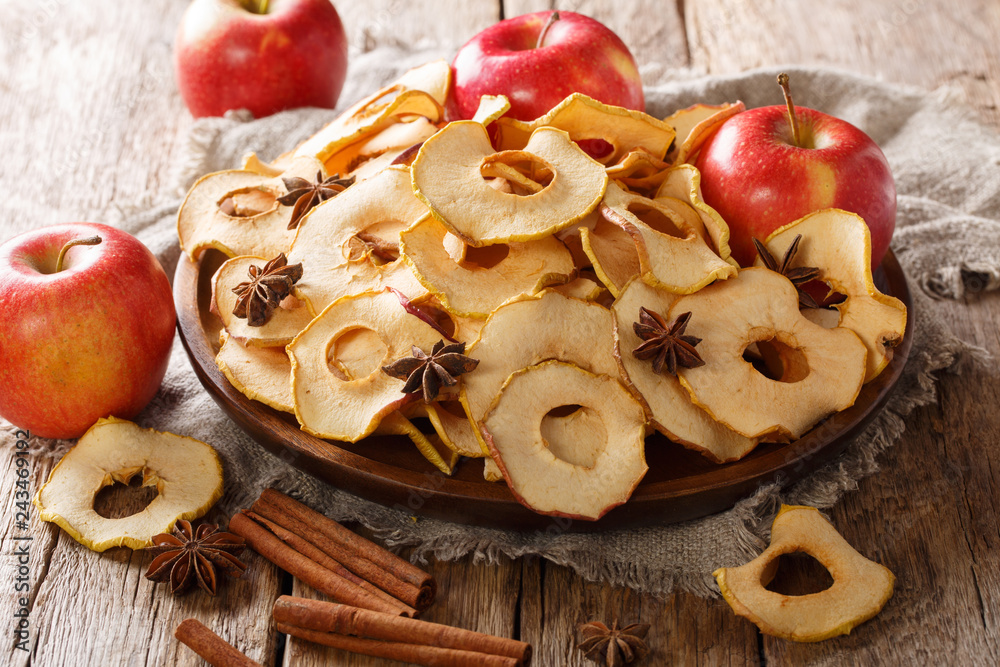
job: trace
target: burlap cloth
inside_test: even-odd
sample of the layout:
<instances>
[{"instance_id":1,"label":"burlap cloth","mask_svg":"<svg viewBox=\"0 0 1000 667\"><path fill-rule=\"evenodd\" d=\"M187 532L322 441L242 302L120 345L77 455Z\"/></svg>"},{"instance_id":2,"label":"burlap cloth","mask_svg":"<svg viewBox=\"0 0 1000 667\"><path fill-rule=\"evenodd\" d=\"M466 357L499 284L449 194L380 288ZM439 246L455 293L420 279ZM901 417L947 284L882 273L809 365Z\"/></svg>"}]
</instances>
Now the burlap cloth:
<instances>
[{"instance_id":1,"label":"burlap cloth","mask_svg":"<svg viewBox=\"0 0 1000 667\"><path fill-rule=\"evenodd\" d=\"M963 361L983 355L980 350L955 338L935 307L935 299L959 299L966 291L997 289L1000 279L1000 136L972 120L970 113L949 102L947 90L929 93L830 70L783 68L791 74L797 102L848 120L863 129L883 148L891 164L899 193L898 224L892 245L910 281L915 311L913 348L904 375L886 408L840 458L784 491L769 485L726 512L682 524L597 534L521 533L479 528L411 516L353 496L308 476L256 444L229 420L200 385L179 342L175 344L169 370L159 394L137 420L140 424L205 440L218 449L224 461L226 492L217 509L226 516L250 503L269 484L292 493L336 519L361 522L393 546L414 546L414 558L457 559L471 553L481 562L535 554L570 567L585 577L664 595L678 588L705 596L717 594L712 570L745 562L765 546L769 522L779 501L828 508L860 479L878 471L878 454L891 445L905 446L906 418L915 408L934 401L936 372L960 372ZM334 112L306 108L255 121L238 112L225 119L207 119L195 123L183 163L178 165L175 192L155 193L150 202L130 202L137 215L127 215L118 223L152 248L171 277L179 257L174 216L182 194L203 173L239 166L241 156L252 150L269 160L308 137L334 116ZM697 78L693 73L650 67L644 70L648 112L660 118L697 102L716 103L741 99L750 107L781 103L774 70L761 70L730 77ZM345 105L376 89L409 67L446 54L402 52L382 48L354 60L343 98ZM68 443L58 443L53 451L60 453Z\"/></svg>"}]
</instances>

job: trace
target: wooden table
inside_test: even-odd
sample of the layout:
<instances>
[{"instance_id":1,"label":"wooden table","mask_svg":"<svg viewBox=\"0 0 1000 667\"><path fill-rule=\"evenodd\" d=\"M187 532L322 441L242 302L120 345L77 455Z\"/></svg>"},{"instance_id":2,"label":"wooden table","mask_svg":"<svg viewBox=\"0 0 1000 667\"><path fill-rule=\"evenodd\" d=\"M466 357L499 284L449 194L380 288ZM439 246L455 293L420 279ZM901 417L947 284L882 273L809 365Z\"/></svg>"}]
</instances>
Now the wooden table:
<instances>
[{"instance_id":1,"label":"wooden table","mask_svg":"<svg viewBox=\"0 0 1000 667\"><path fill-rule=\"evenodd\" d=\"M533 558L488 565L465 561L431 564L443 594L426 618L532 642L539 665L588 664L574 650L576 624L591 618L649 622L652 656L643 664L997 664L1000 660L1000 377L993 366L941 378L938 403L913 413L902 441L881 458L882 472L862 482L831 511L833 523L849 541L887 565L899 577L896 593L883 612L851 635L812 645L797 645L763 636L750 623L734 616L724 602L677 594L665 600L583 580L567 569ZM176 91L170 66L174 30L187 3L183 0L0 2L0 205L3 236L51 223L81 219L113 220L164 193L192 122ZM641 63L654 61L721 74L772 64L823 64L932 89L945 87L976 110L983 121L1000 129L1000 5L992 0L901 0L882 3L848 0L802 3L791 0L701 0L697 3L576 1L553 4L591 15L618 31ZM381 662L326 651L275 634L268 609L275 596L301 587L254 554L248 579L227 583L217 600L197 593L176 600L143 578L147 557L121 548L97 556L50 524L31 524L30 652L14 650L12 614L15 610L14 440L7 437L0 466L4 504L0 616L7 618L1 662L22 665L128 664L133 665L200 664L171 637L184 617L197 616L265 665L375 665ZM338 2L354 51L386 44L460 46L468 37L502 17L547 8L550 3L528 0L487 1L367 0L362 3ZM1000 294L970 294L964 302L938 302L960 337L1000 354ZM33 459L33 489L47 477L54 461Z\"/></svg>"}]
</instances>

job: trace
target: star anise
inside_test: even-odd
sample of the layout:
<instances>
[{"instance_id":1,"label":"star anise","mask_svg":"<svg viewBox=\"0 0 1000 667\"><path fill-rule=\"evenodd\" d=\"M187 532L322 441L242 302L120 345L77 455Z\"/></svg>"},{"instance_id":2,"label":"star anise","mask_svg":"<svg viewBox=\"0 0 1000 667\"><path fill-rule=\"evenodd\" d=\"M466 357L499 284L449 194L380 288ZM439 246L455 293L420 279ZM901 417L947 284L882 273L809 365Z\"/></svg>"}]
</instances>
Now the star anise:
<instances>
[{"instance_id":1,"label":"star anise","mask_svg":"<svg viewBox=\"0 0 1000 667\"><path fill-rule=\"evenodd\" d=\"M332 198L354 183L354 177L340 178L340 174L335 174L323 180L322 173L318 171L315 184L300 177L288 177L282 179L288 193L277 200L283 206L294 206L287 229L295 229L304 215L310 210L324 201Z\"/></svg>"},{"instance_id":2,"label":"star anise","mask_svg":"<svg viewBox=\"0 0 1000 667\"><path fill-rule=\"evenodd\" d=\"M263 326L270 318L274 310L284 298L290 294L292 287L302 276L303 271L302 264L288 265L286 256L282 252L262 268L254 265L249 266L248 273L252 280L238 284L232 291L238 296L232 313L236 317L248 320L248 325L255 327Z\"/></svg>"},{"instance_id":3,"label":"star anise","mask_svg":"<svg viewBox=\"0 0 1000 667\"><path fill-rule=\"evenodd\" d=\"M797 252L802 236L801 234L796 236L785 252L780 262L774 257L762 242L755 238L752 239L759 257L767 268L784 276L790 280L798 291L800 308L819 308L818 304L812 296L802 289L803 284L819 278L820 270L816 267L803 267L789 268Z\"/></svg>"},{"instance_id":4,"label":"star anise","mask_svg":"<svg viewBox=\"0 0 1000 667\"><path fill-rule=\"evenodd\" d=\"M154 536L152 540L154 545L143 550L156 554L145 575L148 579L158 582L169 582L173 594L183 593L194 583L211 595L215 596L217 588L217 570L236 578L242 575L247 567L235 556L245 549L244 539L228 532L220 532L215 524L202 524L194 531L189 521L179 520L172 533L165 533Z\"/></svg>"},{"instance_id":5,"label":"star anise","mask_svg":"<svg viewBox=\"0 0 1000 667\"><path fill-rule=\"evenodd\" d=\"M644 641L650 626L646 624L632 624L619 629L616 619L610 628L601 622L594 621L583 624L579 628L583 639L578 646L588 659L597 662L601 662L608 667L617 667L641 659L647 655L649 651Z\"/></svg>"},{"instance_id":6,"label":"star anise","mask_svg":"<svg viewBox=\"0 0 1000 667\"><path fill-rule=\"evenodd\" d=\"M678 366L689 368L699 367L705 364L695 347L702 339L683 334L691 316L690 312L682 313L669 326L661 315L644 307L640 307L639 322L632 323L634 331L644 342L633 350L633 356L641 360L653 359L653 369L655 373L662 374L665 365L668 373L676 375Z\"/></svg>"},{"instance_id":7,"label":"star anise","mask_svg":"<svg viewBox=\"0 0 1000 667\"><path fill-rule=\"evenodd\" d=\"M456 385L458 376L475 369L480 361L464 355L465 342L446 345L443 339L434 345L429 356L417 346L412 346L412 357L404 357L387 366L382 367L383 372L397 379L406 380L401 392L406 393L415 393L422 390L424 402L428 404L436 399L442 386L449 387Z\"/></svg>"}]
</instances>

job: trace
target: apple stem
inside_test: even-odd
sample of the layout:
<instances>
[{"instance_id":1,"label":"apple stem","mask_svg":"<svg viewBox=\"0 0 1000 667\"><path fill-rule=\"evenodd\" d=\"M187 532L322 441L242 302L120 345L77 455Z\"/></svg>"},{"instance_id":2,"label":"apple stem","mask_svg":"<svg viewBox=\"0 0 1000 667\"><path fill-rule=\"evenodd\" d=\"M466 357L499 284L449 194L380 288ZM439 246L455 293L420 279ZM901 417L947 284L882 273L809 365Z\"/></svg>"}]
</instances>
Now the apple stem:
<instances>
[{"instance_id":1,"label":"apple stem","mask_svg":"<svg viewBox=\"0 0 1000 667\"><path fill-rule=\"evenodd\" d=\"M62 271L65 255L70 248L80 245L96 245L102 242L102 238L98 235L95 236L71 240L62 247L58 256L55 271L57 273Z\"/></svg>"},{"instance_id":2,"label":"apple stem","mask_svg":"<svg viewBox=\"0 0 1000 667\"><path fill-rule=\"evenodd\" d=\"M800 138L799 127L792 98L790 93L789 76L785 73L780 73L777 78L777 82L781 86L786 103L792 133L793 145L800 146Z\"/></svg>"},{"instance_id":3,"label":"apple stem","mask_svg":"<svg viewBox=\"0 0 1000 667\"><path fill-rule=\"evenodd\" d=\"M537 39L535 48L542 48L544 40L552 24L560 19L559 11L555 11L550 14Z\"/></svg>"}]
</instances>

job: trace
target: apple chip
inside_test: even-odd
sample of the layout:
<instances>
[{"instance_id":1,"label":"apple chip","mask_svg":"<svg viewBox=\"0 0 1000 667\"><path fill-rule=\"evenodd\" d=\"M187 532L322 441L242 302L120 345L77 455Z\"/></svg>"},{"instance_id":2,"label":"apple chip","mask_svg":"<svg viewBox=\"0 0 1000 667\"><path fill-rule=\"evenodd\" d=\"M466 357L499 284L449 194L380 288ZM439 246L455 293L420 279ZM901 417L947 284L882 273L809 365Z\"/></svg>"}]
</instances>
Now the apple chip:
<instances>
[{"instance_id":1,"label":"apple chip","mask_svg":"<svg viewBox=\"0 0 1000 667\"><path fill-rule=\"evenodd\" d=\"M781 257L799 234L802 238L788 268L803 267L817 267L820 272L818 280L825 282L833 291L846 295L846 300L834 306L839 315L838 325L854 331L866 346L868 351L865 383L874 378L887 366L892 357L893 348L902 339L906 324L906 307L901 301L878 291L873 282L871 266L871 241L869 229L862 218L853 213L836 209L827 209L810 214L799 220L777 230L769 236L765 244L773 255ZM755 265L763 263L757 258Z\"/></svg>"},{"instance_id":2,"label":"apple chip","mask_svg":"<svg viewBox=\"0 0 1000 667\"><path fill-rule=\"evenodd\" d=\"M615 184L610 184L599 212L603 217L626 232L634 242L640 267L640 275L647 283L678 293L691 293L717 280L728 278L736 274L736 268L718 257L699 234L669 207L639 195L627 193Z\"/></svg>"},{"instance_id":3,"label":"apple chip","mask_svg":"<svg viewBox=\"0 0 1000 667\"><path fill-rule=\"evenodd\" d=\"M329 306L306 327L286 348L291 361L294 410L302 429L318 437L355 442L368 435L377 427L382 418L410 400L411 396L400 392L405 383L383 372L382 367L411 354L411 345L428 352L442 338L438 330L405 310L395 295L387 290L343 297Z\"/></svg>"},{"instance_id":4,"label":"apple chip","mask_svg":"<svg viewBox=\"0 0 1000 667\"><path fill-rule=\"evenodd\" d=\"M377 435L405 435L411 440L425 459L443 473L447 475L451 475L459 459L459 453L444 445L436 435L428 436L423 433L407 418L398 410L385 416L374 432Z\"/></svg>"},{"instance_id":5,"label":"apple chip","mask_svg":"<svg viewBox=\"0 0 1000 667\"><path fill-rule=\"evenodd\" d=\"M212 309L220 318L228 334L245 345L260 347L283 347L311 321L313 314L305 304L293 295L283 300L279 306L273 309L272 314L262 326L250 326L247 319L233 315L238 296L233 290L239 285L248 281L250 267L261 267L267 264L268 259L252 256L239 256L226 261L216 272L212 279Z\"/></svg>"},{"instance_id":6,"label":"apple chip","mask_svg":"<svg viewBox=\"0 0 1000 667\"><path fill-rule=\"evenodd\" d=\"M398 166L385 169L373 178L353 185L337 197L312 210L302 221L288 255L289 263L303 263L303 278L296 285L297 293L308 302L313 312L320 312L331 303L344 296L393 287L412 299L427 293L408 266L398 255L399 233L427 214L427 209L411 192L408 168Z\"/></svg>"},{"instance_id":7,"label":"apple chip","mask_svg":"<svg viewBox=\"0 0 1000 667\"><path fill-rule=\"evenodd\" d=\"M495 309L510 298L524 294L534 294L549 285L567 282L574 270L572 258L566 247L555 236L527 242L491 245L481 248L467 248L455 237L451 247L459 246L460 256L452 256L446 247L446 236L450 235L446 227L433 218L428 218L400 234L401 254L411 266L424 287L437 296L446 309L461 316L485 319Z\"/></svg>"},{"instance_id":8,"label":"apple chip","mask_svg":"<svg viewBox=\"0 0 1000 667\"><path fill-rule=\"evenodd\" d=\"M739 101L718 105L697 104L679 111L664 119L664 122L672 127L676 133L675 145L666 158L673 164L681 164L689 161L698 151L704 143L724 121L732 116L745 110L744 102Z\"/></svg>"},{"instance_id":9,"label":"apple chip","mask_svg":"<svg viewBox=\"0 0 1000 667\"><path fill-rule=\"evenodd\" d=\"M296 231L288 229L294 207L281 205L277 199L289 193L282 179L297 177L313 181L323 166L313 158L305 157L292 162L280 176L270 177L248 170L232 170L212 173L201 178L190 189L178 213L177 229L181 247L193 261L205 248L214 247L229 256L250 255L273 257L288 250Z\"/></svg>"},{"instance_id":10,"label":"apple chip","mask_svg":"<svg viewBox=\"0 0 1000 667\"><path fill-rule=\"evenodd\" d=\"M482 95L479 106L472 120L481 124L484 126L488 126L502 116L510 109L511 105L508 98L503 95Z\"/></svg>"},{"instance_id":11,"label":"apple chip","mask_svg":"<svg viewBox=\"0 0 1000 667\"><path fill-rule=\"evenodd\" d=\"M599 301L607 297L608 291L601 283L589 276L585 275L581 275L565 284L552 287L551 289L568 297L579 299L585 301Z\"/></svg>"},{"instance_id":12,"label":"apple chip","mask_svg":"<svg viewBox=\"0 0 1000 667\"><path fill-rule=\"evenodd\" d=\"M616 352L626 384L633 386L642 397L649 410L652 425L671 440L701 453L715 462L726 462L740 459L756 447L759 440L738 434L715 420L706 412L694 404L676 376L666 372L656 374L650 361L637 359L632 352L643 342L635 332L633 325L638 319L641 307L660 314L667 314L678 296L648 285L640 280L632 280L612 306L616 319Z\"/></svg>"},{"instance_id":13,"label":"apple chip","mask_svg":"<svg viewBox=\"0 0 1000 667\"><path fill-rule=\"evenodd\" d=\"M826 329L807 320L799 312L797 291L790 281L776 272L761 268L749 268L740 271L736 277L707 287L698 292L677 298L667 318L670 322L682 313L691 312L686 334L702 339L697 349L705 364L696 368L678 368L679 378L695 402L728 427L752 439L772 434L797 438L825 416L852 406L864 381L866 349L858 337L846 328ZM754 343L772 348L780 366L773 378L759 371L743 358L746 349Z\"/></svg>"},{"instance_id":14,"label":"apple chip","mask_svg":"<svg viewBox=\"0 0 1000 667\"><path fill-rule=\"evenodd\" d=\"M112 547L124 546L135 549L149 546L154 535L171 531L177 520L190 520L203 516L223 493L223 476L221 464L215 450L205 443L191 438L142 428L131 422L111 417L98 420L60 460L34 499L41 520L56 523L72 537L91 550L100 552ZM155 486L158 494L146 508L130 516L114 519L102 517L94 509L94 497L102 489L116 482L127 484L135 475L141 473L144 486Z\"/></svg>"},{"instance_id":15,"label":"apple chip","mask_svg":"<svg viewBox=\"0 0 1000 667\"><path fill-rule=\"evenodd\" d=\"M750 620L765 634L799 642L815 642L850 633L853 628L877 615L892 596L895 578L887 568L866 558L857 552L814 507L783 505L772 523L770 545L761 555L744 565L732 568L720 568L713 573L724 598L736 614ZM798 596L785 595L765 589L777 571L778 560L781 555L802 552L813 557L828 570L833 580L832 586L818 593Z\"/></svg>"},{"instance_id":16,"label":"apple chip","mask_svg":"<svg viewBox=\"0 0 1000 667\"><path fill-rule=\"evenodd\" d=\"M428 417L444 445L459 455L477 458L489 455L483 450L461 403L455 399L447 401L439 401L424 406Z\"/></svg>"},{"instance_id":17,"label":"apple chip","mask_svg":"<svg viewBox=\"0 0 1000 667\"><path fill-rule=\"evenodd\" d=\"M626 502L647 470L644 455L645 419L642 407L615 377L592 374L572 364L556 361L547 361L515 372L506 382L488 410L482 424L484 439L515 497L528 507L539 513L595 520L611 509ZM545 415L554 409L574 405L593 416L590 430L580 429L578 440L562 443L557 452L548 446L541 429Z\"/></svg>"},{"instance_id":18,"label":"apple chip","mask_svg":"<svg viewBox=\"0 0 1000 667\"><path fill-rule=\"evenodd\" d=\"M503 481L504 479L503 475L495 461L490 457L488 456L483 459L484 463L484 480L491 482L496 482Z\"/></svg>"},{"instance_id":19,"label":"apple chip","mask_svg":"<svg viewBox=\"0 0 1000 667\"><path fill-rule=\"evenodd\" d=\"M411 120L390 124L380 131L370 134L330 155L324 164L328 173L342 174L357 181L367 180L395 161L402 153L413 146L421 143L438 131L437 125L423 117L417 117Z\"/></svg>"},{"instance_id":20,"label":"apple chip","mask_svg":"<svg viewBox=\"0 0 1000 667\"><path fill-rule=\"evenodd\" d=\"M425 142L412 166L412 180L414 191L430 208L434 216L467 244L478 247L486 245L538 239L570 226L595 208L603 197L607 179L604 168L590 158L571 141L566 133L552 128L540 128L533 133L524 150L497 153L492 146L485 128L474 121L458 121L452 123ZM484 172L491 178L519 179L533 193L524 195L501 191L490 185ZM517 171L518 165L528 171L528 176Z\"/></svg>"},{"instance_id":21,"label":"apple chip","mask_svg":"<svg viewBox=\"0 0 1000 667\"><path fill-rule=\"evenodd\" d=\"M617 163L607 168L608 177L624 189L647 197L652 198L666 177L669 165L642 149L630 152Z\"/></svg>"},{"instance_id":22,"label":"apple chip","mask_svg":"<svg viewBox=\"0 0 1000 667\"><path fill-rule=\"evenodd\" d=\"M589 259L596 275L616 298L627 283L642 272L635 241L624 229L610 222L602 215L596 215L587 225L578 227L582 248Z\"/></svg>"},{"instance_id":23,"label":"apple chip","mask_svg":"<svg viewBox=\"0 0 1000 667\"><path fill-rule=\"evenodd\" d=\"M604 104L581 93L573 93L543 116L530 122L505 117L497 122L496 146L502 150L518 150L526 145L532 133L541 127L553 127L564 131L590 156L605 165L618 163L627 153L640 149L659 159L663 158L674 139L674 130L666 123L641 112Z\"/></svg>"},{"instance_id":24,"label":"apple chip","mask_svg":"<svg viewBox=\"0 0 1000 667\"><path fill-rule=\"evenodd\" d=\"M703 226L711 245L718 256L736 266L735 260L731 259L731 251L729 243L730 233L728 225L714 209L704 202L701 187L701 174L693 165L679 165L669 170L654 199L669 197L685 203L695 209L701 219Z\"/></svg>"},{"instance_id":25,"label":"apple chip","mask_svg":"<svg viewBox=\"0 0 1000 667\"><path fill-rule=\"evenodd\" d=\"M224 330L220 334L221 347L216 356L216 363L220 370L237 390L249 398L265 404L277 410L290 413L294 412L290 388L291 370L290 361L284 347L257 347L244 345Z\"/></svg>"}]
</instances>

